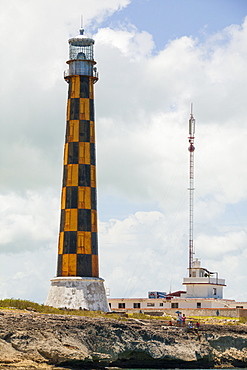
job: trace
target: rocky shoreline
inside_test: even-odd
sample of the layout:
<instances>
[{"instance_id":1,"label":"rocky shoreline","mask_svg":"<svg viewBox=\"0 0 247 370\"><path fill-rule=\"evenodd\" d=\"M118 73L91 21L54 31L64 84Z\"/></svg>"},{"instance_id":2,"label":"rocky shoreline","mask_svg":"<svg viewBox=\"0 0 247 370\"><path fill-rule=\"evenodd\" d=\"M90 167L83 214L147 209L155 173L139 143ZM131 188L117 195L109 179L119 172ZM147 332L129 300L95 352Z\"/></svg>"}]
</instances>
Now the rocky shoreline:
<instances>
[{"instance_id":1,"label":"rocky shoreline","mask_svg":"<svg viewBox=\"0 0 247 370\"><path fill-rule=\"evenodd\" d=\"M0 310L0 369L65 369L75 369L116 367L125 368L182 368L247 367L247 325L243 324L237 325L203 325L200 331L200 337L193 331L189 332L185 327L168 326L168 322L161 320L146 320L124 319L115 320L110 318L92 318L76 316L41 314L32 312L5 310Z\"/></svg>"}]
</instances>

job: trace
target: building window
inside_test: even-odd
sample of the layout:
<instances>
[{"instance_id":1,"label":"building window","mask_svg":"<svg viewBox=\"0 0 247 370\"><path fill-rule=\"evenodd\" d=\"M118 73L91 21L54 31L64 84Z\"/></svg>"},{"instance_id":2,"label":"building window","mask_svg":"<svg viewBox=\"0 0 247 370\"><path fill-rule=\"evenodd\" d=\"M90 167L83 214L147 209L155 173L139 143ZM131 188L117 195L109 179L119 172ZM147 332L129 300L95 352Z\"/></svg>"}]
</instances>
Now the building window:
<instances>
[{"instance_id":1,"label":"building window","mask_svg":"<svg viewBox=\"0 0 247 370\"><path fill-rule=\"evenodd\" d=\"M109 308L111 308L111 303L109 303Z\"/></svg>"},{"instance_id":2,"label":"building window","mask_svg":"<svg viewBox=\"0 0 247 370\"><path fill-rule=\"evenodd\" d=\"M201 308L201 302L197 302L197 308Z\"/></svg>"},{"instance_id":3,"label":"building window","mask_svg":"<svg viewBox=\"0 0 247 370\"><path fill-rule=\"evenodd\" d=\"M178 308L178 303L171 303L171 308Z\"/></svg>"},{"instance_id":4,"label":"building window","mask_svg":"<svg viewBox=\"0 0 247 370\"><path fill-rule=\"evenodd\" d=\"M163 306L163 302L158 305Z\"/></svg>"},{"instance_id":5,"label":"building window","mask_svg":"<svg viewBox=\"0 0 247 370\"><path fill-rule=\"evenodd\" d=\"M118 308L125 308L125 303L118 303Z\"/></svg>"},{"instance_id":6,"label":"building window","mask_svg":"<svg viewBox=\"0 0 247 370\"><path fill-rule=\"evenodd\" d=\"M154 307L155 305L155 303L147 303L147 307Z\"/></svg>"},{"instance_id":7,"label":"building window","mask_svg":"<svg viewBox=\"0 0 247 370\"><path fill-rule=\"evenodd\" d=\"M217 293L216 288L213 288L213 295L216 295Z\"/></svg>"},{"instance_id":8,"label":"building window","mask_svg":"<svg viewBox=\"0 0 247 370\"><path fill-rule=\"evenodd\" d=\"M236 306L236 309L243 309L243 306Z\"/></svg>"},{"instance_id":9,"label":"building window","mask_svg":"<svg viewBox=\"0 0 247 370\"><path fill-rule=\"evenodd\" d=\"M192 277L196 277L196 272L194 270L192 273Z\"/></svg>"},{"instance_id":10,"label":"building window","mask_svg":"<svg viewBox=\"0 0 247 370\"><path fill-rule=\"evenodd\" d=\"M140 303L133 303L133 308L140 308Z\"/></svg>"}]
</instances>

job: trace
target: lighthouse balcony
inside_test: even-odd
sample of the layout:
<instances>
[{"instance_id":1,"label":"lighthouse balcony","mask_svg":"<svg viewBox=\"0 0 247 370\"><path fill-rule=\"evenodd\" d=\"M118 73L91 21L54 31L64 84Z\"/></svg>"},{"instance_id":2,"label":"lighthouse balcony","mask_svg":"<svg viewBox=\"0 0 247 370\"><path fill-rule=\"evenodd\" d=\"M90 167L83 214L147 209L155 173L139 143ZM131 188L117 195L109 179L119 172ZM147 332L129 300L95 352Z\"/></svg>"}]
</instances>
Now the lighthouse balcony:
<instances>
[{"instance_id":1,"label":"lighthouse balcony","mask_svg":"<svg viewBox=\"0 0 247 370\"><path fill-rule=\"evenodd\" d=\"M90 76L94 78L95 82L98 80L98 76L97 67L95 67L96 62L92 60L70 60L66 63L69 64L69 69L64 71L64 78L66 79L70 76L80 75L81 76Z\"/></svg>"},{"instance_id":2,"label":"lighthouse balcony","mask_svg":"<svg viewBox=\"0 0 247 370\"><path fill-rule=\"evenodd\" d=\"M71 68L64 71L64 79L66 80L71 76L79 75L86 76L92 76L95 82L98 80L99 76L98 72L97 72L96 68L92 68L90 65L91 68Z\"/></svg>"},{"instance_id":3,"label":"lighthouse balcony","mask_svg":"<svg viewBox=\"0 0 247 370\"><path fill-rule=\"evenodd\" d=\"M97 69L87 65L88 66L83 66L80 68L70 68L64 71L64 76L65 78L72 75L87 75L92 76L98 79L98 74Z\"/></svg>"},{"instance_id":4,"label":"lighthouse balcony","mask_svg":"<svg viewBox=\"0 0 247 370\"><path fill-rule=\"evenodd\" d=\"M196 284L205 284L218 285L225 286L225 279L220 279L216 277L212 277L208 276L210 277L192 277L184 278L183 281L183 285Z\"/></svg>"}]
</instances>

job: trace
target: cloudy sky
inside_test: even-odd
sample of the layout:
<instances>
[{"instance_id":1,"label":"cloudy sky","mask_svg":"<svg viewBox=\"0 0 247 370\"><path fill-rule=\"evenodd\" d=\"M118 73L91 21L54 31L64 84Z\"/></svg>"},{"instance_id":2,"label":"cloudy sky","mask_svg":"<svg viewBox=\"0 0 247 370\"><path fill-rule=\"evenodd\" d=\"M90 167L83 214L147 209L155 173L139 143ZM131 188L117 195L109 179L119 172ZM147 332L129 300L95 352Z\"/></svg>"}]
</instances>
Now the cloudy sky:
<instances>
[{"instance_id":1,"label":"cloudy sky","mask_svg":"<svg viewBox=\"0 0 247 370\"><path fill-rule=\"evenodd\" d=\"M60 218L60 202L67 88L63 75L68 57L68 38L78 34L82 13L85 32L95 39L95 57L101 78L95 86L98 202L100 258L100 276L104 278L111 297L146 297L149 290L173 291L183 289L182 279L187 276L188 256L188 120L192 101L196 120L195 159L195 219L194 232L196 256L201 258L202 265L212 271L218 271L220 277L226 279L225 298L247 301L246 281L247 247L247 106L246 102L247 82L247 0L73 0L0 0L1 85L0 91L0 298L22 298L44 303L56 268L58 228Z\"/></svg>"}]
</instances>

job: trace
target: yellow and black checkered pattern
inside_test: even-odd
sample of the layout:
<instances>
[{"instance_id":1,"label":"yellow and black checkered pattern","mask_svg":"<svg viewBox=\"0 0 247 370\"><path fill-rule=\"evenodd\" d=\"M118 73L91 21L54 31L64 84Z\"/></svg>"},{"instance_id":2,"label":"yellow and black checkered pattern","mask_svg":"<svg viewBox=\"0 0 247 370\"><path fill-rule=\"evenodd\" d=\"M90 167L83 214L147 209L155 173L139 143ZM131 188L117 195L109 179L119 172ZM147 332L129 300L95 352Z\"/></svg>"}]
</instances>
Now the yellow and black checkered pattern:
<instances>
[{"instance_id":1,"label":"yellow and black checkered pattern","mask_svg":"<svg viewBox=\"0 0 247 370\"><path fill-rule=\"evenodd\" d=\"M67 110L67 122L64 155L64 170L61 203L61 217L58 252L58 263L57 276L99 277L98 264L97 219L96 186L95 147L94 110L93 81L93 77L76 75L69 77L69 88Z\"/></svg>"}]
</instances>

